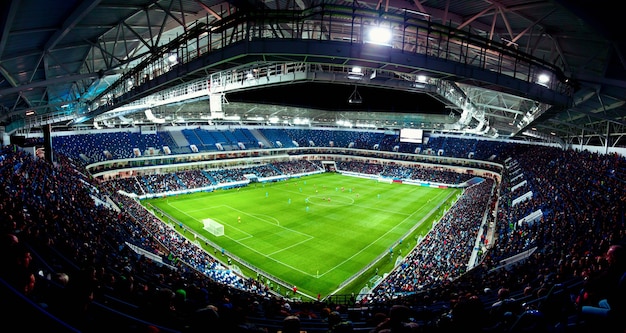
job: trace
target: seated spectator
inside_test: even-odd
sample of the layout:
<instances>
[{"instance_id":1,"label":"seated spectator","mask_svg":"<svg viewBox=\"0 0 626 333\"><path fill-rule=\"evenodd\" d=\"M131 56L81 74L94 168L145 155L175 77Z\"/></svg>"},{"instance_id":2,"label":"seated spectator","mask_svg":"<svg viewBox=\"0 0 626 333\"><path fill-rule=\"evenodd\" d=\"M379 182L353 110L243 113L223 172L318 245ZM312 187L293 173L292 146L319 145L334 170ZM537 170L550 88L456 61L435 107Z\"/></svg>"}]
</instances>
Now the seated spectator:
<instances>
[{"instance_id":1,"label":"seated spectator","mask_svg":"<svg viewBox=\"0 0 626 333\"><path fill-rule=\"evenodd\" d=\"M341 315L338 311L333 311L329 314L328 321L328 326L329 328L328 333L336 333L353 332L354 328L352 322L348 320L344 320Z\"/></svg>"},{"instance_id":2,"label":"seated spectator","mask_svg":"<svg viewBox=\"0 0 626 333\"><path fill-rule=\"evenodd\" d=\"M387 320L387 316L385 313L381 312L376 312L366 321L368 326L373 327L375 327L384 322Z\"/></svg>"},{"instance_id":3,"label":"seated spectator","mask_svg":"<svg viewBox=\"0 0 626 333\"><path fill-rule=\"evenodd\" d=\"M205 332L210 327L220 327L221 324L218 309L215 305L208 305L207 306L196 309L189 318L190 328L189 332Z\"/></svg>"},{"instance_id":4,"label":"seated spectator","mask_svg":"<svg viewBox=\"0 0 626 333\"><path fill-rule=\"evenodd\" d=\"M498 299L492 305L490 310L490 314L496 318L501 319L506 316L515 315L520 312L520 307L516 299L512 298L510 294L510 289L503 287L498 290L497 297Z\"/></svg>"},{"instance_id":5,"label":"seated spectator","mask_svg":"<svg viewBox=\"0 0 626 333\"><path fill-rule=\"evenodd\" d=\"M13 285L19 291L26 295L31 294L34 290L34 283L35 285L33 270L31 266L32 256L31 252L27 247L18 243L12 246L11 246L8 252L8 260L5 265L7 281Z\"/></svg>"},{"instance_id":6,"label":"seated spectator","mask_svg":"<svg viewBox=\"0 0 626 333\"><path fill-rule=\"evenodd\" d=\"M285 317L288 316L292 315L291 305L288 302L284 301L280 309L280 315Z\"/></svg>"},{"instance_id":7,"label":"seated spectator","mask_svg":"<svg viewBox=\"0 0 626 333\"><path fill-rule=\"evenodd\" d=\"M583 289L582 295L582 299L580 300L582 320L588 322L593 327L602 327L606 331L624 332L626 326L626 250L622 245L611 245L607 251L605 258L601 258L607 265L605 270L594 276L589 279ZM606 267L601 264L600 267Z\"/></svg>"},{"instance_id":8,"label":"seated spectator","mask_svg":"<svg viewBox=\"0 0 626 333\"><path fill-rule=\"evenodd\" d=\"M278 333L306 333L306 331L301 331L301 324L300 320L301 319L296 316L292 315L284 318L283 322L282 331L278 331Z\"/></svg>"},{"instance_id":9,"label":"seated spectator","mask_svg":"<svg viewBox=\"0 0 626 333\"><path fill-rule=\"evenodd\" d=\"M482 332L484 327L489 324L487 319L488 315L485 310L485 306L481 300L476 295L469 293L471 294L462 294L455 300L454 305L451 311L451 323L453 331L461 331L469 333L472 332Z\"/></svg>"},{"instance_id":10,"label":"seated spectator","mask_svg":"<svg viewBox=\"0 0 626 333\"><path fill-rule=\"evenodd\" d=\"M387 318L378 324L374 329L370 330L370 333L388 333L407 332L405 333L420 332L419 325L416 323L411 321L410 318L411 310L407 306L401 305L393 305L390 309Z\"/></svg>"},{"instance_id":11,"label":"seated spectator","mask_svg":"<svg viewBox=\"0 0 626 333\"><path fill-rule=\"evenodd\" d=\"M497 326L504 327L510 327L516 319L516 316L522 312L522 308L518 301L510 295L510 289L502 286L497 293L497 299L491 306L489 310L489 317Z\"/></svg>"},{"instance_id":12,"label":"seated spectator","mask_svg":"<svg viewBox=\"0 0 626 333\"><path fill-rule=\"evenodd\" d=\"M164 288L154 291L150 298L147 308L145 312L148 314L148 319L152 322L167 327L180 330L185 327L185 323L178 311L174 307L176 295L174 291L168 288Z\"/></svg>"},{"instance_id":13,"label":"seated spectator","mask_svg":"<svg viewBox=\"0 0 626 333\"><path fill-rule=\"evenodd\" d=\"M312 312L310 305L306 303L304 303L300 305L300 310L295 313L296 316L303 319L315 319L318 317L313 310Z\"/></svg>"}]
</instances>

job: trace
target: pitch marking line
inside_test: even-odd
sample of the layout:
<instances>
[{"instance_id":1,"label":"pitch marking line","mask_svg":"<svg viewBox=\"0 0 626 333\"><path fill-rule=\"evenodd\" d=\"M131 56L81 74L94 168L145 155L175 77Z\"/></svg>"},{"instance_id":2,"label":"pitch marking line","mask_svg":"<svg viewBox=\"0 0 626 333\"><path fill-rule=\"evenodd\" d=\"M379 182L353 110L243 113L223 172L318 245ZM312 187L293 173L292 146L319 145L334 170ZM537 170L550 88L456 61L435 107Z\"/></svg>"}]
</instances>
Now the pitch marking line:
<instances>
[{"instance_id":1,"label":"pitch marking line","mask_svg":"<svg viewBox=\"0 0 626 333\"><path fill-rule=\"evenodd\" d=\"M361 253L366 249L370 247L398 227L398 226L406 221L412 216L423 209L424 209L424 205L409 215L399 223L395 226L383 234L369 245L363 248L345 260L336 265L325 272L319 275L319 276L323 276L328 273L331 272L344 264ZM442 194L438 194L436 197L438 198ZM420 224L424 222L424 220L419 223ZM442 192L440 193L444 193L446 192Z\"/></svg>"},{"instance_id":2,"label":"pitch marking line","mask_svg":"<svg viewBox=\"0 0 626 333\"><path fill-rule=\"evenodd\" d=\"M185 215L198 222L202 223L202 220L188 214L188 212L198 212L208 210L209 210L222 206L214 206L206 208L186 211L187 212L183 211L172 205L168 202L167 204L174 209ZM239 238L239 240L243 240L248 239L254 237L253 235L246 232L241 229L234 226L228 223L226 223L216 218L211 218L214 220L224 225L226 225L237 230L242 233L246 235L245 237L241 238ZM233 238L229 237L229 238L234 240Z\"/></svg>"},{"instance_id":3,"label":"pitch marking line","mask_svg":"<svg viewBox=\"0 0 626 333\"><path fill-rule=\"evenodd\" d=\"M309 241L315 238L314 236L286 227L280 225L278 220L274 217L268 215L262 214L248 214L244 212L234 208L227 205L224 206L252 217L257 218L257 219L291 232L299 234L307 237L307 239L301 241L293 244L280 250L275 251L265 255L267 257L268 257L299 245ZM277 224L269 223L264 219L258 217L265 217L269 220L275 220ZM286 266L289 266L284 263L275 259L272 259ZM238 241L233 239L235 241L239 243Z\"/></svg>"},{"instance_id":4,"label":"pitch marking line","mask_svg":"<svg viewBox=\"0 0 626 333\"><path fill-rule=\"evenodd\" d=\"M279 250L266 254L262 253L257 250L253 250L263 256L271 259L285 266L295 269L295 268L281 261L271 258L271 256L300 245L309 241L315 237L305 233L279 225L279 220L274 217L262 214L250 214L228 205L220 205L201 209L194 210L191 212L196 212L221 208L227 208L238 212L242 215L246 215L256 219L288 231L291 232L300 234L308 238ZM254 236L228 223L225 223L215 218L213 219L217 221L241 232L249 236L242 238L234 238L225 234L226 237L241 245L251 249L253 249L248 246L240 242L242 241L255 237ZM188 214L185 213L175 207L172 207L186 215ZM188 215L190 217L195 220L200 222L199 220ZM301 271L303 274L312 275ZM275 223L270 222L273 219ZM259 218L264 217L266 218Z\"/></svg>"},{"instance_id":5,"label":"pitch marking line","mask_svg":"<svg viewBox=\"0 0 626 333\"><path fill-rule=\"evenodd\" d=\"M307 276L319 278L333 271L363 252L373 244L376 243L396 228L398 226L392 228L382 235L369 245L363 248L345 260L332 267L321 274L312 274L287 264L279 260L273 258L269 255L261 252L247 245L242 243L238 240L228 236L225 234L224 236L260 255L291 269L299 272ZM249 214L226 205L221 205L201 209L193 211L201 211L221 207L227 207L247 215L254 217L254 215ZM315 237L291 229L276 225L284 229L294 232L297 232L312 238L299 242L301 243L307 241ZM404 219L399 224L403 223L412 216L424 208L420 207ZM191 216L168 203L168 205L177 210L197 221L197 219ZM439 198L443 194L438 194L435 198ZM271 254L277 253L281 251L276 251ZM289 247L292 247L299 244L295 244ZM260 219L261 221L265 221L264 219ZM420 224L424 222L425 221L421 221ZM244 239L250 238L248 236ZM251 234L250 237L254 237Z\"/></svg>"},{"instance_id":6,"label":"pitch marking line","mask_svg":"<svg viewBox=\"0 0 626 333\"><path fill-rule=\"evenodd\" d=\"M300 245L301 244L305 243L316 237L310 236L309 238L293 244L287 247L285 247L279 250L267 254L268 257L282 252L289 249ZM279 262L281 261L275 260Z\"/></svg>"},{"instance_id":7,"label":"pitch marking line","mask_svg":"<svg viewBox=\"0 0 626 333\"><path fill-rule=\"evenodd\" d=\"M310 200L309 201L310 204L326 207L338 206L345 205L354 205L354 206L370 210L377 211L399 215L409 216L409 214L403 214L396 211L392 211L379 208L372 207L367 205L356 204L354 198L352 198L348 195L342 194L333 195L329 195L332 199L330 203L326 202L319 202L319 200L314 201ZM329 197L322 194L315 195L309 195L305 197L307 199L316 198L322 198ZM302 196L304 194L302 193L289 190L281 189L279 190L283 192L291 193ZM346 198L352 202L347 203L344 201L336 200L336 203L333 198Z\"/></svg>"}]
</instances>

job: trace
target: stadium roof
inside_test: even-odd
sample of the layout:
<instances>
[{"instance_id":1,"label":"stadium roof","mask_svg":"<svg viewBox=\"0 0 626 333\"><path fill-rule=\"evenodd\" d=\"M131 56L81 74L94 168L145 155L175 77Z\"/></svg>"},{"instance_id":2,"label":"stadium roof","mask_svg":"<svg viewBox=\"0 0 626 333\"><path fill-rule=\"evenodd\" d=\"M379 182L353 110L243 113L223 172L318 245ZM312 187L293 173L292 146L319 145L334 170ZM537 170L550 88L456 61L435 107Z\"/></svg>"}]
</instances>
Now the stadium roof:
<instances>
[{"instance_id":1,"label":"stadium roof","mask_svg":"<svg viewBox=\"0 0 626 333\"><path fill-rule=\"evenodd\" d=\"M626 124L626 49L616 2L571 0L446 0L327 1L183 0L14 0L3 3L0 24L0 122L6 133L35 131L45 124L65 127L93 125L114 127L150 123L275 123L295 124L304 120L313 125L354 126L385 128L415 127L435 131L518 138L575 145L626 146L621 138ZM365 44L365 27L388 25L396 36L389 44ZM131 107L157 96L163 101L181 91L209 89L211 94L198 94L147 107ZM242 79L238 88L216 92L216 82L235 81ZM552 82L533 82L543 66L551 72ZM222 114L209 112L210 100L220 99Z\"/></svg>"}]
</instances>

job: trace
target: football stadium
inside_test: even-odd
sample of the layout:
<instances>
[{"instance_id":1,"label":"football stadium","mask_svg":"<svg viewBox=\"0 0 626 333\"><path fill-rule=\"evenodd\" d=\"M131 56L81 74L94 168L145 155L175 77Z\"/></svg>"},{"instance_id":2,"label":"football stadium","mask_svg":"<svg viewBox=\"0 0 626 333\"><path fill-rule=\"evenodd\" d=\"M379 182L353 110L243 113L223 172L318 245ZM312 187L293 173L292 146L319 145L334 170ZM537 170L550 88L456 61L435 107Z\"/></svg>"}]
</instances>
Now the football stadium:
<instances>
[{"instance_id":1,"label":"football stadium","mask_svg":"<svg viewBox=\"0 0 626 333\"><path fill-rule=\"evenodd\" d=\"M574 1L479 0L417 1L255 1L172 0L10 1L0 4L0 198L4 262L0 267L0 297L5 325L17 331L84 332L242 332L281 333L402 332L567 333L626 332L626 146L622 141L626 116L626 49L615 4Z\"/></svg>"}]
</instances>

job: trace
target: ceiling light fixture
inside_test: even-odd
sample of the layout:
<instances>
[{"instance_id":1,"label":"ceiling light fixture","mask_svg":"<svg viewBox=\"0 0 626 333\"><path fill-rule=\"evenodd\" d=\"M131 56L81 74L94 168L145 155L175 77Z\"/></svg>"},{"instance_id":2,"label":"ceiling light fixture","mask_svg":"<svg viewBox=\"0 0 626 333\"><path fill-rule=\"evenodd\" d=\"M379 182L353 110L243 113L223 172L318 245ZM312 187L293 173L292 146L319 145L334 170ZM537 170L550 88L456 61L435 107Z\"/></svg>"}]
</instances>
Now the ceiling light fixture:
<instances>
[{"instance_id":1,"label":"ceiling light fixture","mask_svg":"<svg viewBox=\"0 0 626 333\"><path fill-rule=\"evenodd\" d=\"M375 44L380 45L390 45L392 38L392 33L390 28L379 26L374 26L369 29L367 43Z\"/></svg>"}]
</instances>

